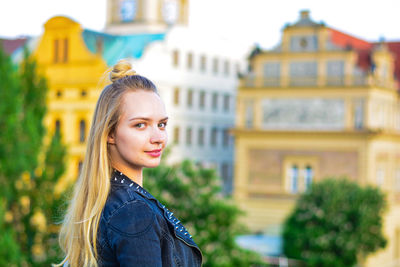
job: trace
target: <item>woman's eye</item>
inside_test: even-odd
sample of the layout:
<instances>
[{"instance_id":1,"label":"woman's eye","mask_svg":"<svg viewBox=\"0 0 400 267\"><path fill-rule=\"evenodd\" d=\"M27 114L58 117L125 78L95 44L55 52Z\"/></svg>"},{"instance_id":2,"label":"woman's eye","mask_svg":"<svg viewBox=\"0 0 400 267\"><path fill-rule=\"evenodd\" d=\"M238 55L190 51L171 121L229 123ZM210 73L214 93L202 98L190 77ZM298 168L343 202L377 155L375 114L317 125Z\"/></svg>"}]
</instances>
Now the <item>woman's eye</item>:
<instances>
[{"instance_id":1,"label":"woman's eye","mask_svg":"<svg viewBox=\"0 0 400 267\"><path fill-rule=\"evenodd\" d=\"M134 126L137 128L144 128L145 127L145 123L139 123Z\"/></svg>"},{"instance_id":2,"label":"woman's eye","mask_svg":"<svg viewBox=\"0 0 400 267\"><path fill-rule=\"evenodd\" d=\"M167 125L167 123L165 122L161 122L163 123L159 123L159 127L161 128L165 128Z\"/></svg>"}]
</instances>

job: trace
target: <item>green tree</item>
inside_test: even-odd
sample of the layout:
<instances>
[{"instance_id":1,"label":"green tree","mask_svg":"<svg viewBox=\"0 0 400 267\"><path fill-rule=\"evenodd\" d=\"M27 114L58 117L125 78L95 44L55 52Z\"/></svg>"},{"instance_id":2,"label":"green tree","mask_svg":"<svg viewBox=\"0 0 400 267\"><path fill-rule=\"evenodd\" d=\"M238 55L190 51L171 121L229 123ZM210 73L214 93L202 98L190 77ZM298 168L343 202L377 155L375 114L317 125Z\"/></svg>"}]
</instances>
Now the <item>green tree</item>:
<instances>
[{"instance_id":1,"label":"green tree","mask_svg":"<svg viewBox=\"0 0 400 267\"><path fill-rule=\"evenodd\" d=\"M5 262L7 266L18 266L22 265L43 266L58 258L55 230L56 215L60 205L60 199L56 197L53 191L56 183L64 171L64 164L65 148L62 144L59 132L50 138L46 146L45 137L46 133L43 121L46 111L46 101L47 87L45 79L38 73L36 63L25 50L23 61L19 65L15 65L11 62L10 57L0 50L0 77L1 81L0 90L0 129L1 133L0 138L0 230L2 234L0 238L0 265Z\"/></svg>"},{"instance_id":2,"label":"green tree","mask_svg":"<svg viewBox=\"0 0 400 267\"><path fill-rule=\"evenodd\" d=\"M362 187L357 184L346 179L334 179L330 178L314 184L310 190L300 196L293 211L284 224L283 238L284 242L284 253L289 257L303 260L307 266L345 267L354 266L357 262L358 257L364 258L370 253L385 247L387 242L382 233L382 217L386 207L385 197L379 189L371 186Z\"/></svg>"},{"instance_id":3,"label":"green tree","mask_svg":"<svg viewBox=\"0 0 400 267\"><path fill-rule=\"evenodd\" d=\"M220 187L218 184L218 178L214 170L197 167L190 161L184 161L182 163L170 166L162 162L159 167L152 169L146 169L144 175L144 187L150 191L160 202L167 206L188 229L196 242L202 250L204 267L225 266L266 266L261 263L260 257L254 253L239 248L235 241L235 237L244 232L244 228L239 225L237 221L242 212L234 205L232 201L222 196Z\"/></svg>"}]
</instances>

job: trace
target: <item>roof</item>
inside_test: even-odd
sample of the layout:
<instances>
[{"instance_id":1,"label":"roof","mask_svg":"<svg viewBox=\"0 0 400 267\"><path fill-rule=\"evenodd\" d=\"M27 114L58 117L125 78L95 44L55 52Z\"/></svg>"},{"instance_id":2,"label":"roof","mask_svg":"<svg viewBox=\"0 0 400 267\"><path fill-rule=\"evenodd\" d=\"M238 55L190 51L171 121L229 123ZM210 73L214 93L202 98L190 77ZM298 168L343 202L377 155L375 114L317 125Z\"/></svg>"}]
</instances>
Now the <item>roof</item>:
<instances>
[{"instance_id":1,"label":"roof","mask_svg":"<svg viewBox=\"0 0 400 267\"><path fill-rule=\"evenodd\" d=\"M331 31L330 41L337 46L343 49L355 50L358 54L358 59L357 64L362 70L367 71L371 68L372 63L371 60L371 55L374 44L350 35L339 31L332 28L327 28Z\"/></svg>"},{"instance_id":2,"label":"roof","mask_svg":"<svg viewBox=\"0 0 400 267\"><path fill-rule=\"evenodd\" d=\"M6 54L10 55L19 48L23 46L26 42L29 39L25 37L21 38L13 39L6 39L0 38L0 43L1 43Z\"/></svg>"},{"instance_id":3,"label":"roof","mask_svg":"<svg viewBox=\"0 0 400 267\"><path fill-rule=\"evenodd\" d=\"M389 51L393 53L394 57L394 76L397 81L399 89L400 87L400 41L390 42L369 42L331 28L328 29L331 31L331 42L337 46L344 49L349 49L357 51L358 55L357 65L366 72L373 67L373 63L371 57L374 48L382 44L387 45Z\"/></svg>"},{"instance_id":4,"label":"roof","mask_svg":"<svg viewBox=\"0 0 400 267\"><path fill-rule=\"evenodd\" d=\"M109 66L114 65L119 59L124 58L134 58L136 59L141 57L147 45L155 41L164 40L165 36L165 33L143 33L128 35L112 35L108 34L85 29L82 34L85 43L89 50L94 53L101 53L103 58Z\"/></svg>"},{"instance_id":5,"label":"roof","mask_svg":"<svg viewBox=\"0 0 400 267\"><path fill-rule=\"evenodd\" d=\"M387 45L389 50L393 53L395 57L394 65L394 74L397 79L400 88L400 41L396 41L398 42L386 42Z\"/></svg>"}]
</instances>

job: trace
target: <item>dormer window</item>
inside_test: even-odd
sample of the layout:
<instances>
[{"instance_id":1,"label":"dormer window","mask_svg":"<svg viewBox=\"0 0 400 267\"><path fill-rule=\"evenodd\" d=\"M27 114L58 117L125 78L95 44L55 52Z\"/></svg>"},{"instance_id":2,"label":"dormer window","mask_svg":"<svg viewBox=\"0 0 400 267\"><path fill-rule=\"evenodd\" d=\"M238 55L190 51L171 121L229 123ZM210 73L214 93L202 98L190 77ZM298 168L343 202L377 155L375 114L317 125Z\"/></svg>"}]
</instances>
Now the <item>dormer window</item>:
<instances>
[{"instance_id":1,"label":"dormer window","mask_svg":"<svg viewBox=\"0 0 400 267\"><path fill-rule=\"evenodd\" d=\"M295 35L290 38L290 51L295 52L301 52L305 51L309 52L313 51L317 51L318 47L318 39L316 35Z\"/></svg>"}]
</instances>

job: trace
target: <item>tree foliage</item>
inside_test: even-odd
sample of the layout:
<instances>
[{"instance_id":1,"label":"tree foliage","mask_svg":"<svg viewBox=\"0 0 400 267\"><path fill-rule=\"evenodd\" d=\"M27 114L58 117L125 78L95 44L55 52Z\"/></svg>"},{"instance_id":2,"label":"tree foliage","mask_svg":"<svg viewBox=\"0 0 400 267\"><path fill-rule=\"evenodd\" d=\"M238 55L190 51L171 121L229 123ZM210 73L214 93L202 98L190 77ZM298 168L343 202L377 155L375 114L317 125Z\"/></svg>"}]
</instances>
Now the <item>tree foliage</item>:
<instances>
[{"instance_id":1,"label":"tree foliage","mask_svg":"<svg viewBox=\"0 0 400 267\"><path fill-rule=\"evenodd\" d=\"M307 266L347 267L356 265L358 256L363 258L370 253L385 247L387 242L382 233L382 218L386 205L385 197L379 189L370 186L362 187L357 184L346 179L326 179L321 182L315 183L309 191L300 196L294 210L285 222L283 235L284 243L284 253L289 257L303 260Z\"/></svg>"},{"instance_id":2,"label":"tree foliage","mask_svg":"<svg viewBox=\"0 0 400 267\"><path fill-rule=\"evenodd\" d=\"M36 63L26 51L22 62L15 66L9 58L0 48L0 129L1 133L0 138L0 233L0 266L39 266L48 265L58 259L55 224L60 204L60 199L56 197L53 191L56 183L64 171L65 147L61 144L61 136L57 133L49 139L48 145L45 141L46 132L43 122L46 111L46 102L47 86L46 81L38 72Z\"/></svg>"},{"instance_id":3,"label":"tree foliage","mask_svg":"<svg viewBox=\"0 0 400 267\"><path fill-rule=\"evenodd\" d=\"M240 210L228 199L221 196L221 189L218 183L218 178L214 170L197 167L189 160L173 166L169 166L163 163L157 168L145 170L144 187L156 197L161 202L168 207L187 228L202 251L204 267L225 266L263 266L258 255L239 248L235 241L235 237L243 233L244 229L237 223L238 218L241 214Z\"/></svg>"}]
</instances>

